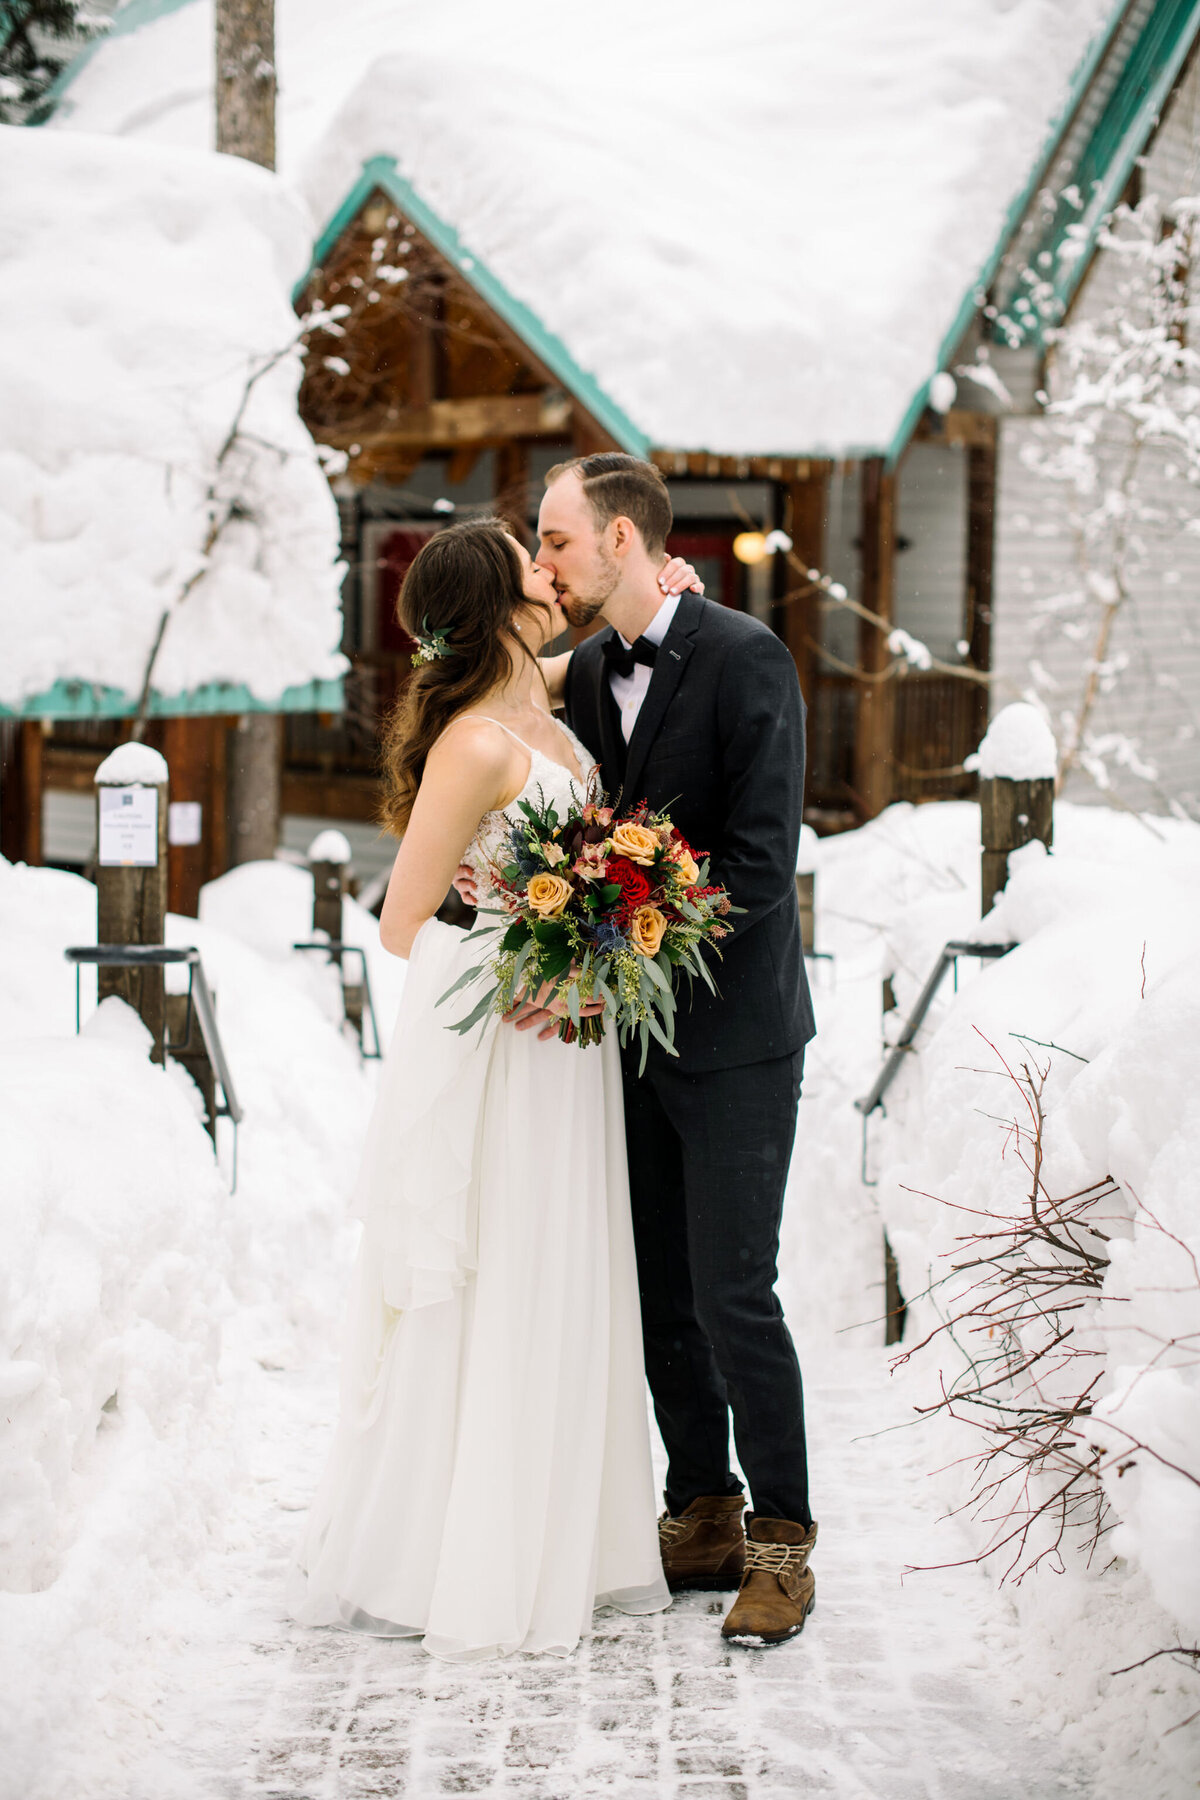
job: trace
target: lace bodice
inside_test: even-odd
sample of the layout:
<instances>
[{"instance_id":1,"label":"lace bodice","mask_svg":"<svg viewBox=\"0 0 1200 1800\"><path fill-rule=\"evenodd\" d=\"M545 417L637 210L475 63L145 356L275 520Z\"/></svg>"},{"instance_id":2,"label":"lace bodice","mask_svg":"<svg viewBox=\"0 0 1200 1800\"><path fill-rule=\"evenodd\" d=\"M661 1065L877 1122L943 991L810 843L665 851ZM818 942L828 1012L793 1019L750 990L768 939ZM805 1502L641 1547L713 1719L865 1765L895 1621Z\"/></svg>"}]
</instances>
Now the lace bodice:
<instances>
[{"instance_id":1,"label":"lace bodice","mask_svg":"<svg viewBox=\"0 0 1200 1800\"><path fill-rule=\"evenodd\" d=\"M506 807L485 814L464 858L476 875L479 906L486 909L496 901L496 890L490 876L490 868L503 841L514 823L520 823L519 802L523 800L540 805L552 802L562 818L568 809L599 795L599 774L594 759L582 743L561 720L555 720L573 752L584 778L580 783L563 765L501 726L530 756L529 774L520 792Z\"/></svg>"}]
</instances>

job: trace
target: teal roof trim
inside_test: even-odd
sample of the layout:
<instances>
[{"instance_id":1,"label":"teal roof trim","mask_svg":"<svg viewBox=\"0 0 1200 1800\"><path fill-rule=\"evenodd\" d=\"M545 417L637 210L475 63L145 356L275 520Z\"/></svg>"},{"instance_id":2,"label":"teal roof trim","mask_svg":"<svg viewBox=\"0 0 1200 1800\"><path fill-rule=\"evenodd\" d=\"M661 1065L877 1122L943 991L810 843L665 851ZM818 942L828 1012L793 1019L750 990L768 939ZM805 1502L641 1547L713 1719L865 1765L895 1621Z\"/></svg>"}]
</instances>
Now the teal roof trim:
<instances>
[{"instance_id":1,"label":"teal roof trim","mask_svg":"<svg viewBox=\"0 0 1200 1800\"><path fill-rule=\"evenodd\" d=\"M57 108L68 88L100 48L113 38L126 35L192 4L195 0L129 0L117 12L106 30L97 35L60 74L47 91L41 104L43 109L39 123L43 123Z\"/></svg>"},{"instance_id":2,"label":"teal roof trim","mask_svg":"<svg viewBox=\"0 0 1200 1800\"><path fill-rule=\"evenodd\" d=\"M625 451L645 458L651 441L572 356L562 340L550 332L529 306L515 297L463 243L455 228L442 219L401 174L393 157L377 156L364 163L360 176L320 236L314 250L312 269L317 268L375 189L382 190L499 317L523 340L560 382ZM295 289L298 298L311 278L312 268Z\"/></svg>"},{"instance_id":3,"label":"teal roof trim","mask_svg":"<svg viewBox=\"0 0 1200 1800\"><path fill-rule=\"evenodd\" d=\"M1073 172L1073 184L1085 199L1082 211L1059 196L1054 214L1031 253L1031 263L1049 251L1055 260L1051 282L1058 318L1066 313L1086 273L1103 223L1117 206L1139 156L1145 148L1200 29L1200 0L1158 0ZM1031 315L1027 327L1009 312L1005 319L1027 339L1039 339L1047 321L1040 312ZM996 335L1011 338L1011 332L998 325Z\"/></svg>"},{"instance_id":4,"label":"teal roof trim","mask_svg":"<svg viewBox=\"0 0 1200 1800\"><path fill-rule=\"evenodd\" d=\"M935 373L945 369L980 304L980 297L992 283L1007 248L1040 185L1062 137L1110 47L1126 10L1126 0L1118 0L1105 27L1097 32L1075 72L1067 97L1045 138L1025 183L1008 207L1002 227L983 267L961 300L953 320L939 347ZM916 392L888 449L886 459L889 469L895 469L927 405L931 378Z\"/></svg>"},{"instance_id":5,"label":"teal roof trim","mask_svg":"<svg viewBox=\"0 0 1200 1800\"><path fill-rule=\"evenodd\" d=\"M152 692L148 711L151 717L183 717L254 712L341 712L344 704L342 679L325 679L289 687L277 698L266 702L252 695L243 684L210 683L180 694L168 695ZM137 699L118 689L77 680L59 680L48 690L11 707L0 703L0 718L75 720L128 718L137 713Z\"/></svg>"}]
</instances>

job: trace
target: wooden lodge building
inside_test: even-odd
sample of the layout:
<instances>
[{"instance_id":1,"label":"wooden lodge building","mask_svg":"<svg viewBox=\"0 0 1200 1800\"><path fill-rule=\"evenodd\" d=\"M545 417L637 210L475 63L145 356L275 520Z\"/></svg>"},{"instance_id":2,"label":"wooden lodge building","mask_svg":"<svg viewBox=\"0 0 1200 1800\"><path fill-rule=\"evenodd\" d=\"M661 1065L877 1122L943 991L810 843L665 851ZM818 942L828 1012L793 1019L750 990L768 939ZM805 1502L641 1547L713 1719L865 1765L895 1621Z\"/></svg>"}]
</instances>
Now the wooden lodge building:
<instances>
[{"instance_id":1,"label":"wooden lodge building","mask_svg":"<svg viewBox=\"0 0 1200 1800\"><path fill-rule=\"evenodd\" d=\"M477 219L446 204L452 181L422 183L378 137L379 107L362 106L374 151L354 161L344 144L309 191L329 219L295 295L297 308L347 308L336 331L313 337L299 402L312 436L346 456L333 484L343 531L346 676L342 711L288 713L283 798L285 842L300 850L319 822L339 822L351 837L362 876L383 868L391 854L375 832L377 728L410 664L393 612L400 579L423 539L451 518L494 509L531 527L547 468L569 454L616 447L652 459L668 479L677 523L670 547L697 564L712 599L762 617L789 644L809 706L808 819L823 831L870 819L890 802L970 795L974 780L962 766L987 727L1011 586L1013 698L1024 622L1011 564L1029 554L1006 519L1006 485L1027 425L1041 413L1045 317L1064 317L1088 287L1103 219L1147 180L1163 130L1192 135L1200 0L1127 0L1072 56L1018 170L994 176L1006 198L999 227L956 288L941 273L924 292L936 311L928 353L919 345L885 372L891 427L864 435L859 418L831 431L840 401L833 383L808 430L802 415L785 437L775 422L788 394L770 395L760 442L748 437L753 395L733 432L668 430L607 372L646 327L636 317L575 340L569 306L544 319L511 278L512 257L485 255ZM115 728L51 722L42 747L43 784L79 785ZM85 67L59 107L66 128L125 129L107 89L90 99ZM871 385L870 342L838 379ZM588 349L604 333L616 345L607 363ZM119 33L89 59L120 58ZM784 532L793 549L763 550L770 533ZM1023 298L1036 278L1044 299L1036 313ZM691 367L701 389L706 344L698 345ZM746 381L761 384L769 360L748 366ZM794 340L778 347L781 364L801 354ZM868 238L860 280L873 282ZM703 421L700 401L680 411Z\"/></svg>"}]
</instances>

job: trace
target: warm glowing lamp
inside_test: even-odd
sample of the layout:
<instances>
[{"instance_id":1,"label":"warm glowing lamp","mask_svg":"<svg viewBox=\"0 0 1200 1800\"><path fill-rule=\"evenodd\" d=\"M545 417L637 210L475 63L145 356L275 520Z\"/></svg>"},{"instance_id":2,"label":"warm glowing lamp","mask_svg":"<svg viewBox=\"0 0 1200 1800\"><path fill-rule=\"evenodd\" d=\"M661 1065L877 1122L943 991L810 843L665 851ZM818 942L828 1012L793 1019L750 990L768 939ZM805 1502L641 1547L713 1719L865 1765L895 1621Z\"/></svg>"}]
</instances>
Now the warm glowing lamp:
<instances>
[{"instance_id":1,"label":"warm glowing lamp","mask_svg":"<svg viewBox=\"0 0 1200 1800\"><path fill-rule=\"evenodd\" d=\"M734 536L732 547L735 557L744 564L754 565L763 561L768 553L767 540L763 533L758 531L746 531Z\"/></svg>"}]
</instances>

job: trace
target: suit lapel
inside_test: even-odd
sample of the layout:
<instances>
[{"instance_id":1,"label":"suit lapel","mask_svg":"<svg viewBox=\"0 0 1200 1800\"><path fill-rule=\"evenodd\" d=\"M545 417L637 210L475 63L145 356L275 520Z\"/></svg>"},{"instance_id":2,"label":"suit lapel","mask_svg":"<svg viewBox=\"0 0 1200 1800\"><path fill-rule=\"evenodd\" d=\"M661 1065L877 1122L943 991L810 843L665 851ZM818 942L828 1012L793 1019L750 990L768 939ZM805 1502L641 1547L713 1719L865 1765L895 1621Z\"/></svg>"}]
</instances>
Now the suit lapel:
<instances>
[{"instance_id":1,"label":"suit lapel","mask_svg":"<svg viewBox=\"0 0 1200 1800\"><path fill-rule=\"evenodd\" d=\"M705 601L689 591L682 596L667 634L658 652L648 690L640 710L628 748L624 789L627 800L637 803L637 789L650 751L692 652Z\"/></svg>"},{"instance_id":2,"label":"suit lapel","mask_svg":"<svg viewBox=\"0 0 1200 1800\"><path fill-rule=\"evenodd\" d=\"M595 711L598 727L602 774L605 787L611 798L615 799L625 761L624 744L618 741L618 726L609 686L609 664L602 652L593 656L594 666L590 673ZM610 626L606 632L597 634L598 648L607 638L616 634Z\"/></svg>"}]
</instances>

